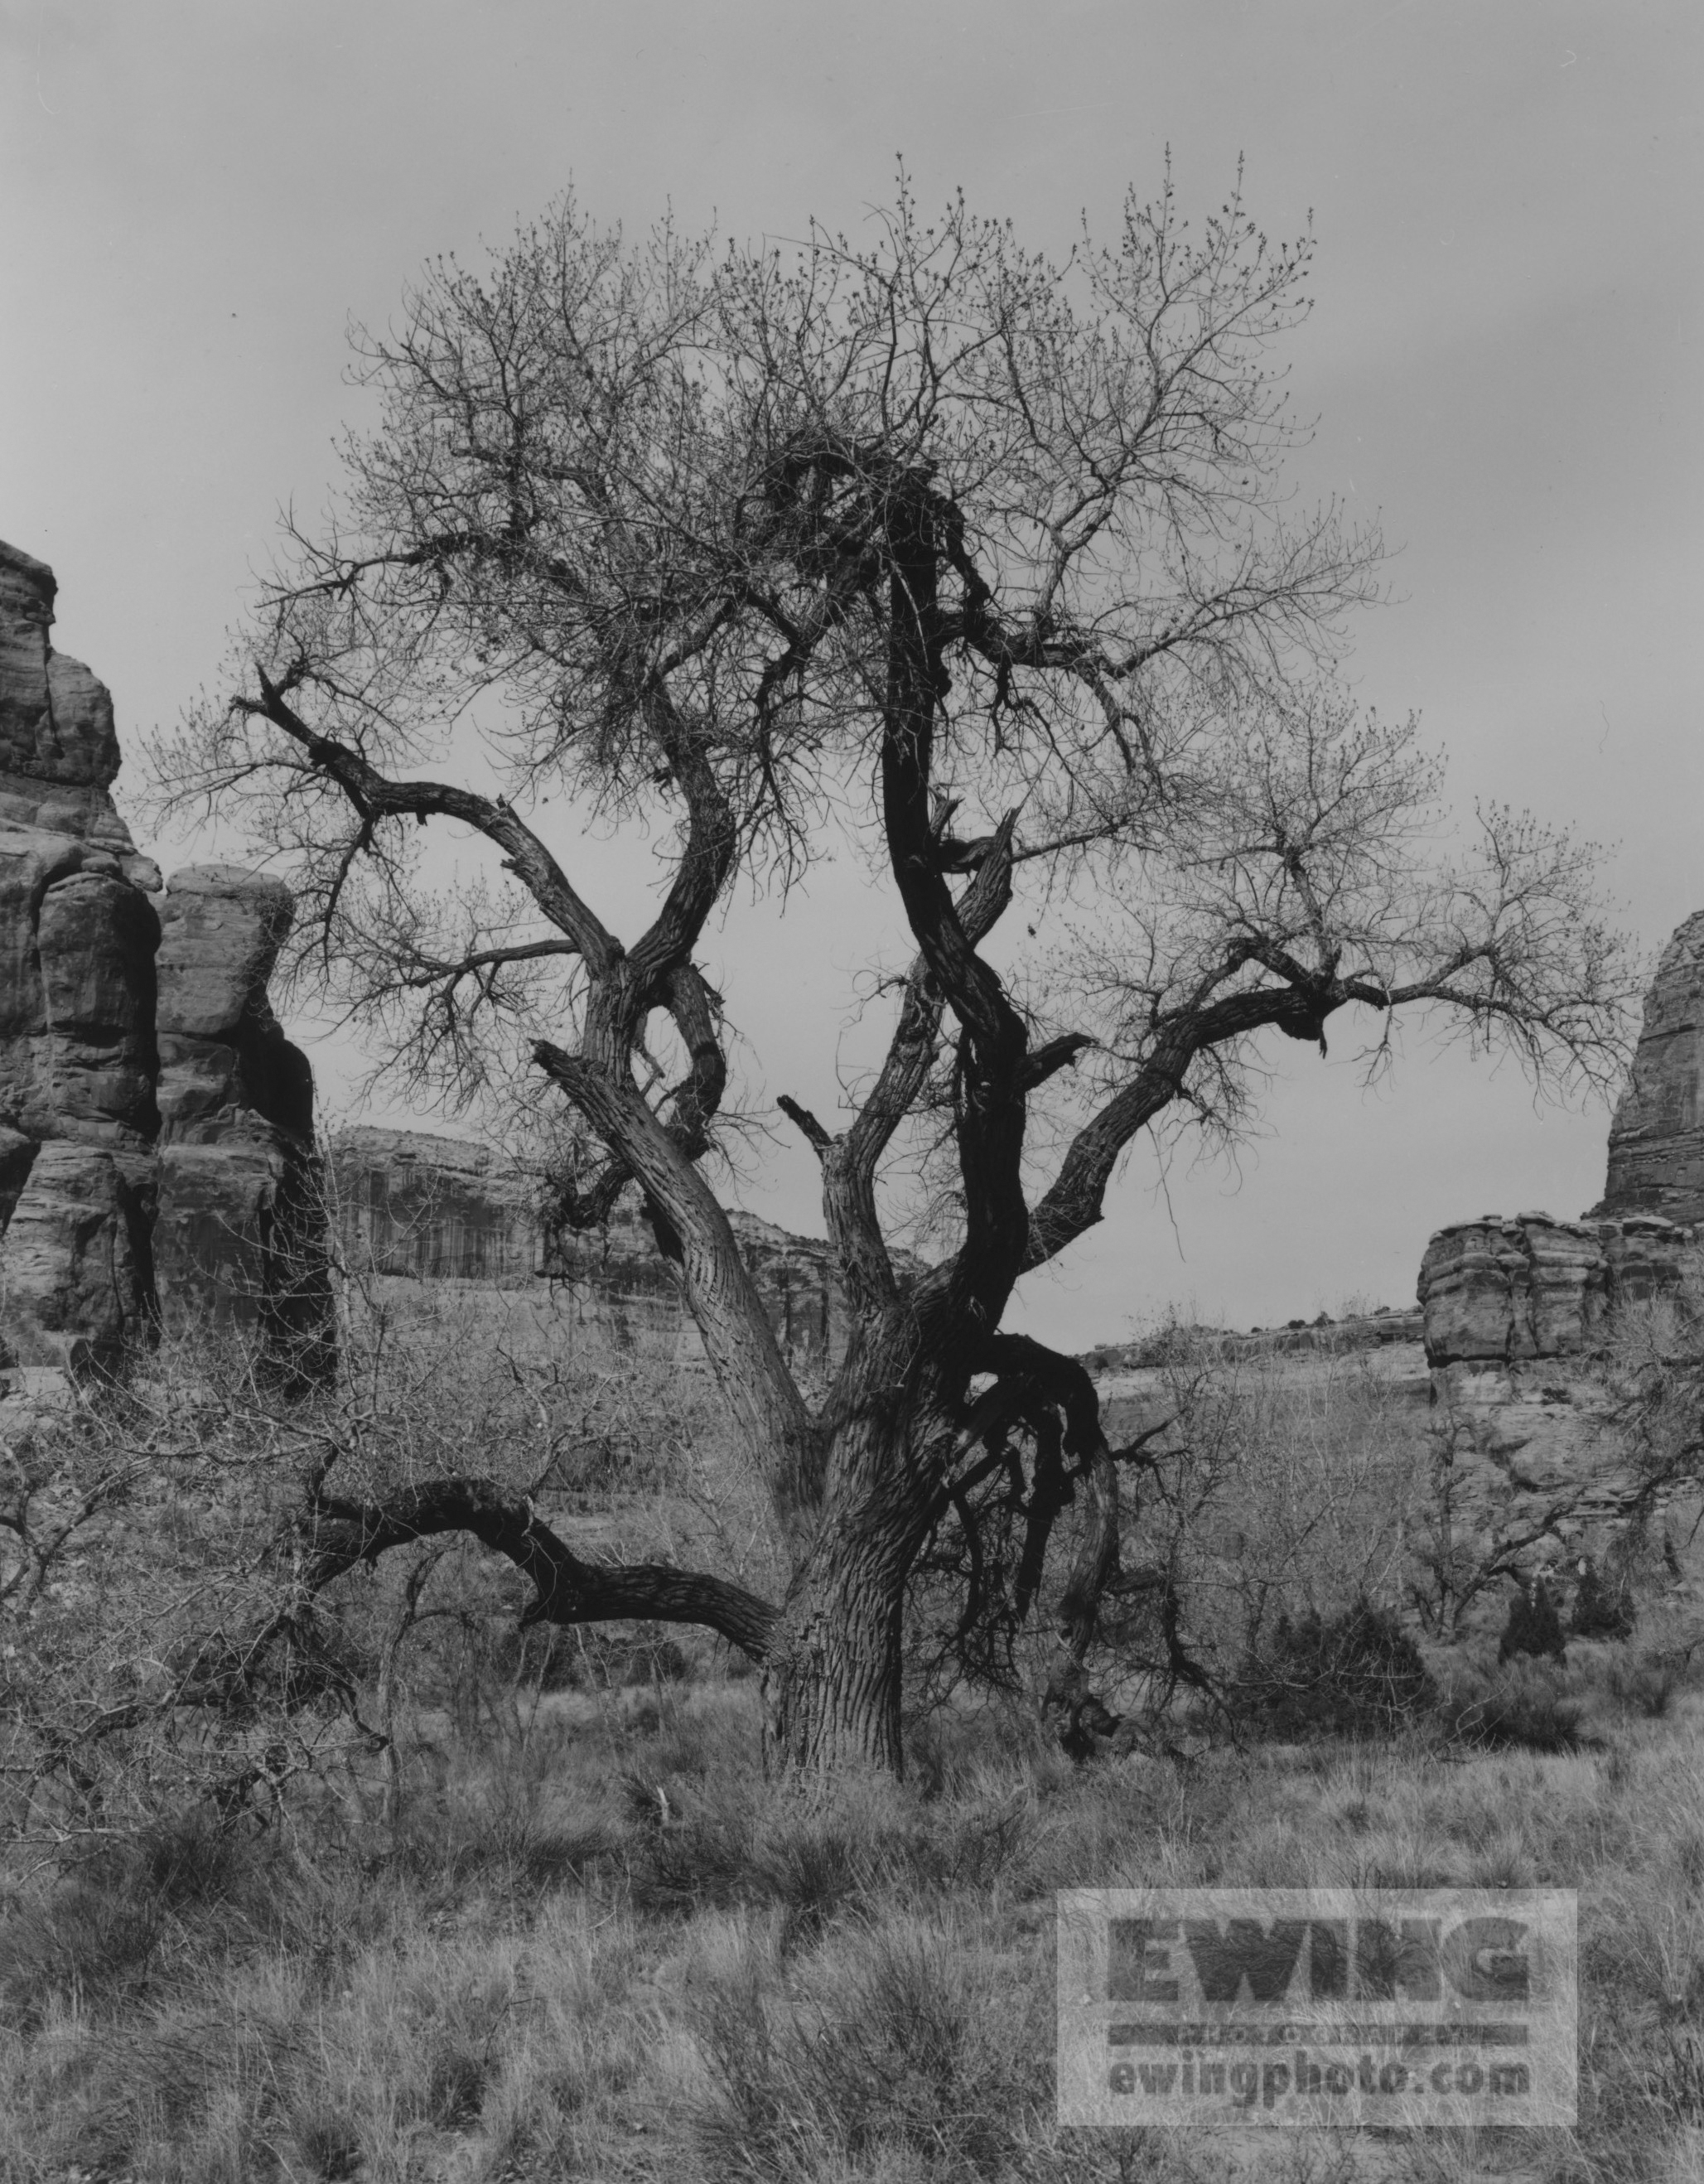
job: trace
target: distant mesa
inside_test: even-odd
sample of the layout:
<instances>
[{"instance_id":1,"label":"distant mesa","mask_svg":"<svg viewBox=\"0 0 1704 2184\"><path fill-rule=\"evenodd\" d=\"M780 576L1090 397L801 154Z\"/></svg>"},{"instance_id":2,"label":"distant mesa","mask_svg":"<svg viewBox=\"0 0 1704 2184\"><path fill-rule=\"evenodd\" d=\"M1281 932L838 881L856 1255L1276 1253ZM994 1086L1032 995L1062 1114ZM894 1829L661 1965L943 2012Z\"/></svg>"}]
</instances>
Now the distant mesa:
<instances>
[{"instance_id":1,"label":"distant mesa","mask_svg":"<svg viewBox=\"0 0 1704 2184\"><path fill-rule=\"evenodd\" d=\"M328 1149L336 1222L348 1264L385 1275L490 1283L550 1278L565 1287L569 1328L588 1348L679 1362L702 1357L702 1342L667 1264L658 1253L636 1188L619 1198L607 1223L578 1235L548 1240L537 1181L500 1166L484 1145L420 1131L361 1126L338 1133ZM848 1334L845 1301L827 1242L795 1236L750 1215L735 1212L731 1223L782 1348L793 1366L810 1374L831 1370L844 1353Z\"/></svg>"}]
</instances>

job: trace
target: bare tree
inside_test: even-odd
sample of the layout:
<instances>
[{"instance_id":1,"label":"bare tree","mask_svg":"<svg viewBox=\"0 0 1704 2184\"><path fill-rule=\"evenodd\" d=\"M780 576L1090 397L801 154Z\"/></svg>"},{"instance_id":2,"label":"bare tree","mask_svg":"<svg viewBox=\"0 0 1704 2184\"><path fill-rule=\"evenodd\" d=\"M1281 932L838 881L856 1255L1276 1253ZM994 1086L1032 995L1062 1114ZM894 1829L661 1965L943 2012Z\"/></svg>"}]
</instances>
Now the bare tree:
<instances>
[{"instance_id":1,"label":"bare tree","mask_svg":"<svg viewBox=\"0 0 1704 2184\"><path fill-rule=\"evenodd\" d=\"M326 1568L454 1526L471 1529L535 1578L534 1615L565 1623L634 1614L708 1623L763 1663L772 1752L785 1765L899 1764L900 1602L922 1546L992 1462L1011 1468L1031 1569L1044 1566L1061 1508L1075 1503L1057 1617L1068 1670L1080 1667L1120 1551L1119 1467L1081 1368L1000 1329L1016 1283L1099 1221L1109 1180L1136 1134L1169 1117L1232 1129L1259 1084L1262 1034L1319 1043L1339 1011L1384 1028L1399 1009L1445 1011L1476 1042L1510 1045L1541 1084L1601 1083L1619 1064L1629 966L1595 905L1590 851L1498 811L1456 852L1409 729L1358 718L1328 679L1346 611L1378 596L1378 538L1289 504L1283 460L1298 439L1271 353L1303 315L1311 242L1271 246L1235 197L1193 235L1167 192L1055 265L957 203L926 226L902 183L868 248L816 230L789 252L601 231L565 200L480 273L435 265L389 332L356 340L379 422L348 444L344 498L316 531L294 523L227 688L157 754L170 797L249 822L298 888L296 970L365 1023L411 1083L466 1099L531 1066L596 1150L565 1190L560 1218L589 1226L635 1183L771 1502L794 1572L782 1599L760 1602L711 1574L593 1568L482 1479L443 1479L391 1505L319 1496ZM915 942L883 1061L837 1127L781 1101L815 1150L851 1318L845 1360L818 1407L789 1374L706 1170L729 1095L722 1005L696 959L707 919L738 878L775 890L849 838L872 856L871 932L891 887ZM582 892L572 861L592 816L671 842L653 922L624 940ZM898 1269L878 1209L887 1167L928 1134L951 1167L951 1247L921 1273ZM1078 943L995 967L983 945L1033 878L1080 915ZM488 846L489 878L433 890L419 830L450 828Z\"/></svg>"}]
</instances>

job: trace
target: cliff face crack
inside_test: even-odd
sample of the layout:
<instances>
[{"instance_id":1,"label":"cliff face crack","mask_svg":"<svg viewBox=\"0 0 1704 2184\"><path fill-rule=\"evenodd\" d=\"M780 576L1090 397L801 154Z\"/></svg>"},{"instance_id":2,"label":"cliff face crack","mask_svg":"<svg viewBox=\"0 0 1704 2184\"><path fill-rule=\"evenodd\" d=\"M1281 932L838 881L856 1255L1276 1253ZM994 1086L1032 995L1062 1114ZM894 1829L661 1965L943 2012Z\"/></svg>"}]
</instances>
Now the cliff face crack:
<instances>
[{"instance_id":1,"label":"cliff face crack","mask_svg":"<svg viewBox=\"0 0 1704 2184\"><path fill-rule=\"evenodd\" d=\"M1505 1230L1505 1263L1510 1267L1508 1312L1508 1330L1506 1363L1512 1366L1521 1357L1539 1355L1539 1334L1535 1309L1535 1277L1534 1257L1530 1236L1525 1223L1517 1222L1512 1230Z\"/></svg>"}]
</instances>

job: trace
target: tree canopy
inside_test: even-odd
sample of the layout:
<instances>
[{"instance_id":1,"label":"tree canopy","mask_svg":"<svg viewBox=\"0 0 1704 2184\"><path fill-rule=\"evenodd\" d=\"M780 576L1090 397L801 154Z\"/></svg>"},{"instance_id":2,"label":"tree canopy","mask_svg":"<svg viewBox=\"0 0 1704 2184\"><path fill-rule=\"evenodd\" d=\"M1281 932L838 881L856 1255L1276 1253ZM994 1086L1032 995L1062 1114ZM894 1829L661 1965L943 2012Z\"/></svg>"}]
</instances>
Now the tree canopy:
<instances>
[{"instance_id":1,"label":"tree canopy","mask_svg":"<svg viewBox=\"0 0 1704 2184\"><path fill-rule=\"evenodd\" d=\"M1379 538L1290 496L1284 460L1299 442L1276 352L1306 310L1311 242L1270 243L1235 196L1193 230L1167 190L1056 263L956 201L927 224L904 185L862 244L815 229L789 249L600 229L567 198L480 270L432 265L388 331L355 343L377 421L348 443L341 498L317 526L292 522L225 688L158 752L170 794L244 823L297 887L296 972L362 1022L415 1087L477 1099L530 1072L578 1132L556 1217L590 1226L636 1183L771 1494L796 1574L761 1638L778 1746L798 1763L899 1756L895 1601L927 1539L970 1516L958 1485L994 1450L1015 1456L1038 1564L1072 1482L1078 1512L1058 1628L1079 1669L1118 1549L1117 1467L1081 1371L1000 1330L1015 1284L1100 1220L1110 1178L1138 1132L1173 1117L1233 1128L1257 1089L1264 1034L1319 1043L1340 1011L1360 1010L1376 1057L1399 1011L1423 1011L1478 1045L1512 1049L1542 1086L1602 1085L1621 1065L1632 966L1599 905L1590 848L1502 809L1452 831L1413 727L1362 714L1334 678L1351 611L1379 596ZM846 1359L820 1401L788 1374L704 1170L730 1093L724 1004L699 961L707 920L739 881L774 893L849 841L871 861L871 933L896 897L916 953L898 985L886 1056L840 1116L780 1103L816 1150L852 1325ZM642 933L614 931L576 868L584 828L600 821L665 844L655 913ZM933 1164L946 1222L932 1264L896 1262L877 1195L885 1167L908 1152ZM486 877L434 887L421 829L466 828L490 853ZM1067 909L1028 956L1000 920L1033 875Z\"/></svg>"}]
</instances>

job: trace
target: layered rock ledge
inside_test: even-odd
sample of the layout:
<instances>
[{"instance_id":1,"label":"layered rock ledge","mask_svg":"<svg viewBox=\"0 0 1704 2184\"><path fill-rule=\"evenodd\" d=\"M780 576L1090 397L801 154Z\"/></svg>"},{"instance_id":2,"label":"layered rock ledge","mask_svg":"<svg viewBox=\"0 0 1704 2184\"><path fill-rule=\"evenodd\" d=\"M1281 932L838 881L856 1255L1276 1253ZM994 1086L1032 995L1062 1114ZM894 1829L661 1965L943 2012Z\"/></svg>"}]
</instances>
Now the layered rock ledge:
<instances>
[{"instance_id":1,"label":"layered rock ledge","mask_svg":"<svg viewBox=\"0 0 1704 2184\"><path fill-rule=\"evenodd\" d=\"M1428 1363L1438 1368L1466 1361L1510 1364L1595 1353L1604 1347L1616 1310L1679 1292L1693 1245L1690 1231L1659 1217L1564 1223L1540 1212L1508 1218L1492 1215L1441 1229L1430 1240L1422 1262L1417 1289Z\"/></svg>"}]
</instances>

